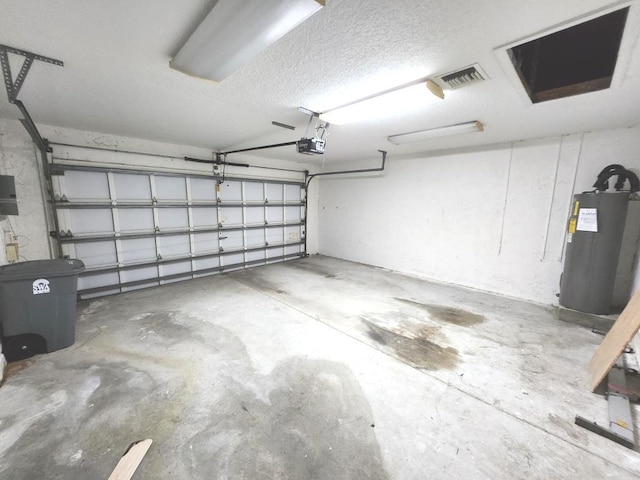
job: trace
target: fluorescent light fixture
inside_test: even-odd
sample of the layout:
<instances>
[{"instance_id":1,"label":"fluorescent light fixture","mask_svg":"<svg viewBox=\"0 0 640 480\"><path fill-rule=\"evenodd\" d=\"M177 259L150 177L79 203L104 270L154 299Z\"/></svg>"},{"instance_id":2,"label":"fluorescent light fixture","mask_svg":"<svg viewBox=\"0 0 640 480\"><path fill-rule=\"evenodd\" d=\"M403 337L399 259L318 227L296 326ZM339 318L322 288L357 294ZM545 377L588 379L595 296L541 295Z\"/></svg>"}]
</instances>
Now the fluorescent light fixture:
<instances>
[{"instance_id":1,"label":"fluorescent light fixture","mask_svg":"<svg viewBox=\"0 0 640 480\"><path fill-rule=\"evenodd\" d=\"M220 82L247 62L254 56L283 36L324 6L324 0L218 0L212 9L170 63L170 67L193 76Z\"/></svg>"},{"instance_id":2,"label":"fluorescent light fixture","mask_svg":"<svg viewBox=\"0 0 640 480\"><path fill-rule=\"evenodd\" d=\"M431 80L423 78L355 101L320 114L320 119L331 124L341 125L379 116L389 112L395 112L410 111L420 107L432 94L444 100L444 93L440 87Z\"/></svg>"},{"instance_id":3,"label":"fluorescent light fixture","mask_svg":"<svg viewBox=\"0 0 640 480\"><path fill-rule=\"evenodd\" d=\"M482 123L478 121L469 122L431 129L418 131L407 133L388 136L387 140L396 145L422 141L427 139L445 136L483 131L484 127Z\"/></svg>"}]
</instances>

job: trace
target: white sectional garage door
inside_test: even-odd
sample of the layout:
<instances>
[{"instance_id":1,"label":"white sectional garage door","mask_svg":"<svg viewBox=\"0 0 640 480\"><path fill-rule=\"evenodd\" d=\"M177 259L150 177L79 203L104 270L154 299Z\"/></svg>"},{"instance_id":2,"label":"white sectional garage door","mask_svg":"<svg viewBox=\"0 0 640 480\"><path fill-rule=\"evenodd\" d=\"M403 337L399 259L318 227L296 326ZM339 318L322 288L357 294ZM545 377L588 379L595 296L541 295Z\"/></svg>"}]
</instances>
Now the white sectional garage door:
<instances>
[{"instance_id":1,"label":"white sectional garage door","mask_svg":"<svg viewBox=\"0 0 640 480\"><path fill-rule=\"evenodd\" d=\"M297 258L304 255L305 215L306 190L303 182L249 179L145 172L56 165L55 170L55 196L54 209L58 223L58 236L65 256L82 259L87 269L79 278L78 289L81 298L117 293L257 265Z\"/></svg>"}]
</instances>

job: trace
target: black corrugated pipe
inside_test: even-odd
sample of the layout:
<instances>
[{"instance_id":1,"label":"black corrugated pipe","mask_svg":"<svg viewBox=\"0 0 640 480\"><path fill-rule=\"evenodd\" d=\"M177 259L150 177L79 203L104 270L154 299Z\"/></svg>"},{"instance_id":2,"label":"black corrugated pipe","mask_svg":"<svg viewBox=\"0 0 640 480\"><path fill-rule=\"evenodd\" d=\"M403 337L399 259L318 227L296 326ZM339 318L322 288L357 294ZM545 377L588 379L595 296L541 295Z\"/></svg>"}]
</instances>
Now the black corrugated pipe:
<instances>
[{"instance_id":1,"label":"black corrugated pipe","mask_svg":"<svg viewBox=\"0 0 640 480\"><path fill-rule=\"evenodd\" d=\"M598 176L596 181L593 186L599 191L602 192L607 190L609 186L608 181L610 177L617 175L618 179L614 187L616 191L621 191L624 186L625 181L628 180L630 185L630 193L634 193L640 191L640 181L637 175L624 167L624 166L617 164L611 164L603 169Z\"/></svg>"},{"instance_id":2,"label":"black corrugated pipe","mask_svg":"<svg viewBox=\"0 0 640 480\"><path fill-rule=\"evenodd\" d=\"M618 187L624 184L626 177L620 178L624 175L620 174L625 170L624 166L617 164L611 164L604 168L599 174L596 182L593 186L599 191L604 191L608 189L608 179L614 175L618 172L619 177L615 188L619 189Z\"/></svg>"}]
</instances>

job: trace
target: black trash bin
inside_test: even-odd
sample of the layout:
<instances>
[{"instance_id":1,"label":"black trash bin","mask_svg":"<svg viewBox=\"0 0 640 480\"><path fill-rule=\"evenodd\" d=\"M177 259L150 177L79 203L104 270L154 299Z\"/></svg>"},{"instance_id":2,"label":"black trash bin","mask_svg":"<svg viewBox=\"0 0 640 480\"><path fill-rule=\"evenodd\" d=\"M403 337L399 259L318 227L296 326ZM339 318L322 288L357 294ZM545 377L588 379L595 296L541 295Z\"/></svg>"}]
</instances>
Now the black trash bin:
<instances>
[{"instance_id":1,"label":"black trash bin","mask_svg":"<svg viewBox=\"0 0 640 480\"><path fill-rule=\"evenodd\" d=\"M30 261L11 264L0 267L0 324L3 341L3 348L7 356L7 360L11 361L11 351L18 346L23 350L34 350L28 353L24 352L14 359L25 358L35 353L52 352L72 345L75 340L77 285L77 277L84 269L83 261L72 259L55 259ZM26 345L24 338L31 338L35 345Z\"/></svg>"}]
</instances>

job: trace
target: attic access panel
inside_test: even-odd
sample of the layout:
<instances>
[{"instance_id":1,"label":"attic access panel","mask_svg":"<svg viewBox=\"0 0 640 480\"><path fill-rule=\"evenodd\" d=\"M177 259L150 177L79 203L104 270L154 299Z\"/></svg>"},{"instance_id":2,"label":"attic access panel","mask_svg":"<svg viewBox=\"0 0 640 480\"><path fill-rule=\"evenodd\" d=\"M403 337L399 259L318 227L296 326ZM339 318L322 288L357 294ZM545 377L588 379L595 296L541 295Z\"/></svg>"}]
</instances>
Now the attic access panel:
<instances>
[{"instance_id":1,"label":"attic access panel","mask_svg":"<svg viewBox=\"0 0 640 480\"><path fill-rule=\"evenodd\" d=\"M629 8L627 7L554 33L533 40L508 49L510 59L531 101L536 103L606 89L611 85Z\"/></svg>"}]
</instances>

